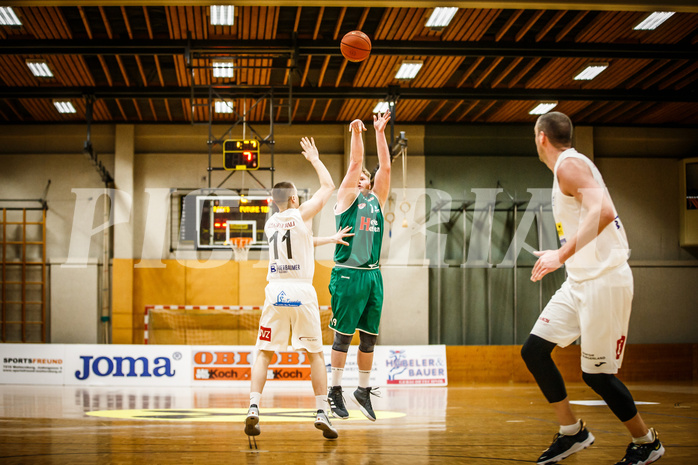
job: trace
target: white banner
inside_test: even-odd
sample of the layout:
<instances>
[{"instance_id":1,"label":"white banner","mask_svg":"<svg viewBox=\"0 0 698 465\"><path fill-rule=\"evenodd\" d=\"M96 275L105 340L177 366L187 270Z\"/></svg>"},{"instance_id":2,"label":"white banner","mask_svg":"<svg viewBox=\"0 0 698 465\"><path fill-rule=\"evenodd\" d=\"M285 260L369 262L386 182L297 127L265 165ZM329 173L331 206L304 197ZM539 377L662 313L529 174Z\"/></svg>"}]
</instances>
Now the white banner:
<instances>
[{"instance_id":1,"label":"white banner","mask_svg":"<svg viewBox=\"0 0 698 465\"><path fill-rule=\"evenodd\" d=\"M191 358L191 346L155 345L151 346L139 345L65 345L65 373L64 384L73 385L110 385L190 386Z\"/></svg>"},{"instance_id":2,"label":"white banner","mask_svg":"<svg viewBox=\"0 0 698 465\"><path fill-rule=\"evenodd\" d=\"M63 384L64 374L64 345L38 344L11 344L0 344L0 358L2 365L0 380L4 384Z\"/></svg>"},{"instance_id":3,"label":"white banner","mask_svg":"<svg viewBox=\"0 0 698 465\"><path fill-rule=\"evenodd\" d=\"M185 346L163 345L74 345L52 344L1 344L0 349L3 364L0 384L54 384L102 386L185 386L249 384L252 368L257 352L254 346ZM443 345L425 346L376 346L370 382L371 386L447 386L446 351ZM275 352L267 371L267 380L272 383L287 384L310 384L310 363L303 351L290 351ZM358 386L357 346L350 346L342 382L344 386ZM326 373L330 373L331 346L324 346Z\"/></svg>"}]
</instances>

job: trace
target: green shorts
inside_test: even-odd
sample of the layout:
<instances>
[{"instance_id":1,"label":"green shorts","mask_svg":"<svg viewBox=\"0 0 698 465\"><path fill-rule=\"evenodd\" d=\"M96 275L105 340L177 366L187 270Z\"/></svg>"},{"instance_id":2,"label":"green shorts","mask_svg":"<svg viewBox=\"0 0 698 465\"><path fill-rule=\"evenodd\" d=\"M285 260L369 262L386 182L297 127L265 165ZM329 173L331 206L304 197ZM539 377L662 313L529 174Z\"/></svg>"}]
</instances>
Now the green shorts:
<instances>
[{"instance_id":1,"label":"green shorts","mask_svg":"<svg viewBox=\"0 0 698 465\"><path fill-rule=\"evenodd\" d=\"M378 335L383 299L383 284L380 269L358 269L339 267L334 267L332 271L329 286L329 290L331 294L331 305L333 314L329 327L342 334L353 335L356 329L372 335Z\"/></svg>"}]
</instances>

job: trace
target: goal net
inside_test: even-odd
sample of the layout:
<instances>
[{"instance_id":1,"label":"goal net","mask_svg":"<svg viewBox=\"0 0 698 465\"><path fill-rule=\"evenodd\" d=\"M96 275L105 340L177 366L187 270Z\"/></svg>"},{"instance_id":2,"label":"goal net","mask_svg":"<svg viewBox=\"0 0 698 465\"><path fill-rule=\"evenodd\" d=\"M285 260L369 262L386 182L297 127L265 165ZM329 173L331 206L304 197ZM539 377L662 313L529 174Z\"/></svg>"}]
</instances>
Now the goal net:
<instances>
[{"instance_id":1,"label":"goal net","mask_svg":"<svg viewBox=\"0 0 698 465\"><path fill-rule=\"evenodd\" d=\"M199 345L255 345L257 337L261 306L145 306L144 344ZM330 306L320 306L320 315L323 341L323 345L331 345L334 337L334 332L328 327L332 313Z\"/></svg>"}]
</instances>

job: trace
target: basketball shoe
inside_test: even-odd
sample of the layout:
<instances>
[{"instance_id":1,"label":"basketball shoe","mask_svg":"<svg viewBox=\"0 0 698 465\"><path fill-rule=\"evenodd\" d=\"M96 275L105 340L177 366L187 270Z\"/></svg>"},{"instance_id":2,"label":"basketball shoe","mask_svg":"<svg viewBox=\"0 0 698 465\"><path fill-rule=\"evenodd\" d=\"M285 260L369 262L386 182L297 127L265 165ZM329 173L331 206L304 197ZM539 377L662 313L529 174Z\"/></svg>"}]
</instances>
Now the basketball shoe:
<instances>
[{"instance_id":1,"label":"basketball shoe","mask_svg":"<svg viewBox=\"0 0 698 465\"><path fill-rule=\"evenodd\" d=\"M349 414L346 408L345 404L342 390L341 386L331 386L328 392L328 401L330 405L332 414L333 416L344 419L348 418Z\"/></svg>"},{"instance_id":2,"label":"basketball shoe","mask_svg":"<svg viewBox=\"0 0 698 465\"><path fill-rule=\"evenodd\" d=\"M595 438L588 430L584 422L580 421L581 425L580 430L574 435L564 435L559 432L555 434L553 441L550 447L541 455L537 461L537 465L549 464L556 463L573 454L588 447L594 443Z\"/></svg>"},{"instance_id":3,"label":"basketball shoe","mask_svg":"<svg viewBox=\"0 0 698 465\"><path fill-rule=\"evenodd\" d=\"M367 388L359 387L352 393L351 398L357 405L361 411L369 420L374 421L376 420L376 417L372 407L370 396L372 395L380 397L380 394L377 390L377 388L365 387ZM374 390L372 393L372 389Z\"/></svg>"},{"instance_id":4,"label":"basketball shoe","mask_svg":"<svg viewBox=\"0 0 698 465\"><path fill-rule=\"evenodd\" d=\"M259 410L257 404L252 404L249 408L245 422L245 433L249 436L255 436L260 435L261 431L258 424L259 420Z\"/></svg>"},{"instance_id":5,"label":"basketball shoe","mask_svg":"<svg viewBox=\"0 0 698 465\"><path fill-rule=\"evenodd\" d=\"M334 439L338 437L338 433L336 429L332 426L330 421L326 414L323 410L317 410L316 419L314 423L315 427L323 432L323 436L328 439Z\"/></svg>"},{"instance_id":6,"label":"basketball shoe","mask_svg":"<svg viewBox=\"0 0 698 465\"><path fill-rule=\"evenodd\" d=\"M665 450L661 443L655 430L652 427L651 430L655 439L652 443L640 444L630 443L626 450L626 454L621 461L617 462L616 465L644 465L652 463L656 461L664 455Z\"/></svg>"}]
</instances>

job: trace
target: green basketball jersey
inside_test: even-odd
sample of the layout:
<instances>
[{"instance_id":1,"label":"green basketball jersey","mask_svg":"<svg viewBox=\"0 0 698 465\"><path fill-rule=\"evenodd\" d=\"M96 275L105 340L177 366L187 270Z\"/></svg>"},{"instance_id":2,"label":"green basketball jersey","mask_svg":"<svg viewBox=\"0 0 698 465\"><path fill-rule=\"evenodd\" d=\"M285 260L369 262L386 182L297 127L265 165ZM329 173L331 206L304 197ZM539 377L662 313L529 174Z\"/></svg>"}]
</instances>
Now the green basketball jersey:
<instances>
[{"instance_id":1,"label":"green basketball jersey","mask_svg":"<svg viewBox=\"0 0 698 465\"><path fill-rule=\"evenodd\" d=\"M378 266L380 257L383 236L384 220L380 204L376 195L372 193L365 197L360 191L358 196L348 209L341 213L335 215L336 223L338 230L347 226L352 226L351 232L355 235L344 239L350 245L346 246L338 244L335 249L334 260L337 265L360 268L373 268Z\"/></svg>"}]
</instances>

